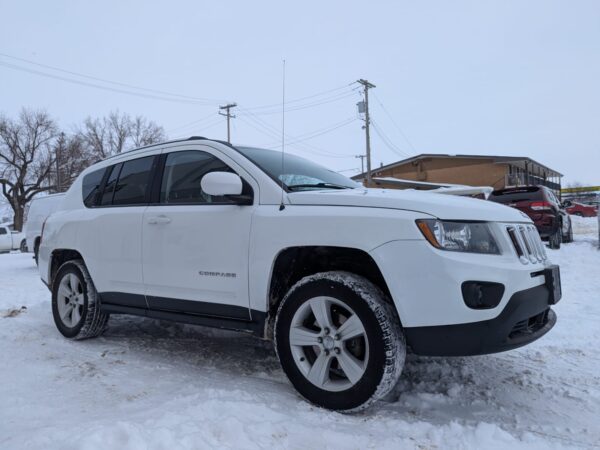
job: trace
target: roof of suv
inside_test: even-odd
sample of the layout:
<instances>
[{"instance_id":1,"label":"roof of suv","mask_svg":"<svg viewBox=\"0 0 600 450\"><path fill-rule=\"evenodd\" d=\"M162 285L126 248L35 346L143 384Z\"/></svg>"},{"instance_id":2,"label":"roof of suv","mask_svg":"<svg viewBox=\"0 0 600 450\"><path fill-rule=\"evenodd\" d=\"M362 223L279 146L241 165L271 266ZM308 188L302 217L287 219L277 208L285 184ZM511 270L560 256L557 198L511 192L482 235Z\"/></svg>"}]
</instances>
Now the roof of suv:
<instances>
[{"instance_id":1,"label":"roof of suv","mask_svg":"<svg viewBox=\"0 0 600 450\"><path fill-rule=\"evenodd\" d=\"M228 142L216 139L212 139L200 136L192 136L185 138L177 139L150 144L145 146L136 148L112 155L107 157L103 159L103 161L111 159L125 154L129 154L137 151L154 147L172 143L189 141L202 140L210 141L219 143L233 148L233 146Z\"/></svg>"}]
</instances>

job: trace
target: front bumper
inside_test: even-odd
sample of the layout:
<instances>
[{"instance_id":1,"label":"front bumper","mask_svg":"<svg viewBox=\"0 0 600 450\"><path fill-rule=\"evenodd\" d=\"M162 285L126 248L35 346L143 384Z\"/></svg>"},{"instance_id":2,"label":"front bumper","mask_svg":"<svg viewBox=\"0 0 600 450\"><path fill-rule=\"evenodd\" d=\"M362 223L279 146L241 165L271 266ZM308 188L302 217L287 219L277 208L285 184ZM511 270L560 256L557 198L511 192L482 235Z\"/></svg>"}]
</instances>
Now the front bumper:
<instances>
[{"instance_id":1,"label":"front bumper","mask_svg":"<svg viewBox=\"0 0 600 450\"><path fill-rule=\"evenodd\" d=\"M556 315L550 307L552 293L547 285L539 285L513 294L500 315L492 319L478 322L451 325L416 327L405 328L407 343L415 354L419 355L436 356L463 356L485 354L504 351L523 346L538 339L549 331L556 323Z\"/></svg>"}]
</instances>

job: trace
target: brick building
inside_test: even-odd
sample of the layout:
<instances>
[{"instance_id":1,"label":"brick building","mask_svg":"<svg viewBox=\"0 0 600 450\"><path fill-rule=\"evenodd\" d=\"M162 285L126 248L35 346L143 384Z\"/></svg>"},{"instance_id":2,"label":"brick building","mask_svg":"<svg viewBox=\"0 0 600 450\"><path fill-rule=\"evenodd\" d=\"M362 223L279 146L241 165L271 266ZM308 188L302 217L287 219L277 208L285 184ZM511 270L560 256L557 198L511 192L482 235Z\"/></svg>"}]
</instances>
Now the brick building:
<instances>
[{"instance_id":1,"label":"brick building","mask_svg":"<svg viewBox=\"0 0 600 450\"><path fill-rule=\"evenodd\" d=\"M372 178L394 178L435 183L446 183L479 186L490 186L497 190L507 187L533 185L545 185L559 194L561 187L561 180L562 174L528 157L518 157L479 155L422 154L387 165L372 169ZM367 174L362 173L351 178L362 182ZM383 180L374 182L379 186L390 187Z\"/></svg>"}]
</instances>

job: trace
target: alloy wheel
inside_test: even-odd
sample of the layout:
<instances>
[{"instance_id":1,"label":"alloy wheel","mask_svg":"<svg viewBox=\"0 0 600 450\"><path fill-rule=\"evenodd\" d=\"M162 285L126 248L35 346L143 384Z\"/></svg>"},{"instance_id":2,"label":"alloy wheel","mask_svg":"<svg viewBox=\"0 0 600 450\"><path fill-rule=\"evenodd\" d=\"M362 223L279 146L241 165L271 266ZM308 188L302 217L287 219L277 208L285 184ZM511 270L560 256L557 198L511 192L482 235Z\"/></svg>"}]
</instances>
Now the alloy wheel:
<instances>
[{"instance_id":1,"label":"alloy wheel","mask_svg":"<svg viewBox=\"0 0 600 450\"><path fill-rule=\"evenodd\" d=\"M337 299L331 297L322 296L312 298L303 303L293 316L289 334L289 341L294 361L304 376L314 385L321 389L334 392L346 390L358 383L366 371L369 358L369 343L363 323L358 316L349 306Z\"/></svg>"},{"instance_id":2,"label":"alloy wheel","mask_svg":"<svg viewBox=\"0 0 600 450\"><path fill-rule=\"evenodd\" d=\"M84 305L84 299L83 286L79 278L73 273L66 273L62 279L59 285L57 300L58 313L61 320L65 326L72 328L78 325L82 317Z\"/></svg>"}]
</instances>

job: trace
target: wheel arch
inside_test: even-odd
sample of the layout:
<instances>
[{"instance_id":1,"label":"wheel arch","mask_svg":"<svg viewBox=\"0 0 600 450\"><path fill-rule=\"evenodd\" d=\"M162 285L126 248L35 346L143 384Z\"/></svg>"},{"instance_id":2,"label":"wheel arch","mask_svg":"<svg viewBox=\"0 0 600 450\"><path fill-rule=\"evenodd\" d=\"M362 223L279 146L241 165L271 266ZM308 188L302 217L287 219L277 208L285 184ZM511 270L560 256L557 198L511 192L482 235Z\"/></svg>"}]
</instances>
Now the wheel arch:
<instances>
[{"instance_id":1,"label":"wheel arch","mask_svg":"<svg viewBox=\"0 0 600 450\"><path fill-rule=\"evenodd\" d=\"M54 279L60 267L65 263L72 260L83 260L85 264L85 262L83 257L79 251L72 249L54 249L51 254L49 264L49 273L48 284L50 287L53 285Z\"/></svg>"},{"instance_id":2,"label":"wheel arch","mask_svg":"<svg viewBox=\"0 0 600 450\"><path fill-rule=\"evenodd\" d=\"M293 246L282 249L274 259L271 270L268 283L265 334L268 339L272 337L274 320L280 303L291 287L301 279L307 276L322 272L333 271L347 271L365 278L380 288L392 305L393 303L390 290L381 271L372 256L364 250L351 247L328 246L318 245L309 245L305 246Z\"/></svg>"}]
</instances>

